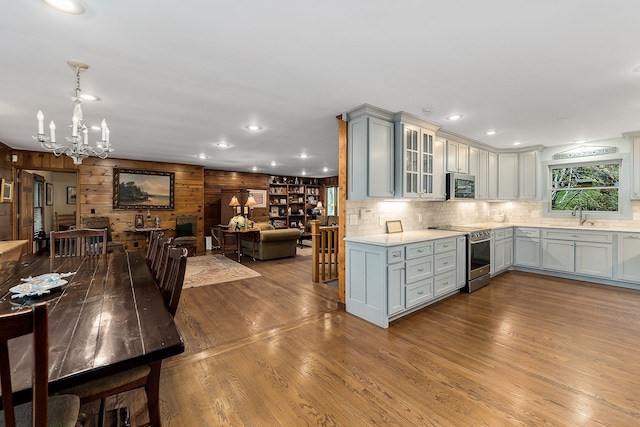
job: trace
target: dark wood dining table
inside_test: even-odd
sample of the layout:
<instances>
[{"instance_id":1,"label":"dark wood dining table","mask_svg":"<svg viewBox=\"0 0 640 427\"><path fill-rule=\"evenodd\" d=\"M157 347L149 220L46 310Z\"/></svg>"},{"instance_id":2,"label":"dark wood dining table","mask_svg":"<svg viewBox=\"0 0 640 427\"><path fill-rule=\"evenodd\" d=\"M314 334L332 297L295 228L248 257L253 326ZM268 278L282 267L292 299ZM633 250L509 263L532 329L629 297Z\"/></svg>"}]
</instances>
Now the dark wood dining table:
<instances>
[{"instance_id":1,"label":"dark wood dining table","mask_svg":"<svg viewBox=\"0 0 640 427\"><path fill-rule=\"evenodd\" d=\"M91 257L72 257L56 259L51 265L48 257L3 263L0 278L0 313L12 312L39 301L46 301L48 305L49 331L49 390L53 393L75 385L143 364L151 364L158 367L163 359L182 353L184 349L183 339L172 317L165 307L159 291L142 255L137 252L125 252ZM29 401L30 397L32 363L31 338L26 336L10 342L10 354L14 371L14 396L17 401ZM10 288L21 283L21 279L52 272L74 274L64 278L68 283L46 295L30 297L12 298Z\"/></svg>"}]
</instances>

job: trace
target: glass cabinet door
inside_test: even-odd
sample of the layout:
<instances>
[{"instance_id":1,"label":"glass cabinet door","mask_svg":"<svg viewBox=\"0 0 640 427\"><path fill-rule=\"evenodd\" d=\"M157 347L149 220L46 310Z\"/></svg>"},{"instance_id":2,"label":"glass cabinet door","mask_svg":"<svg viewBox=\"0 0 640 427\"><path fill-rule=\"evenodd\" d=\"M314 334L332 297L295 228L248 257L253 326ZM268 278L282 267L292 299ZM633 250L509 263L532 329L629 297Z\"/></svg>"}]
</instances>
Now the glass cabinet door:
<instances>
[{"instance_id":1,"label":"glass cabinet door","mask_svg":"<svg viewBox=\"0 0 640 427\"><path fill-rule=\"evenodd\" d=\"M418 184L419 168L419 129L404 124L404 148L404 159L405 163L404 167L405 181L405 189L404 187L405 196L410 195L417 195L419 192Z\"/></svg>"},{"instance_id":2,"label":"glass cabinet door","mask_svg":"<svg viewBox=\"0 0 640 427\"><path fill-rule=\"evenodd\" d=\"M420 173L421 187L421 193L429 194L433 194L434 190L434 186L433 182L434 178L434 146L433 135L423 131L421 134L421 148L420 152L421 160L421 169Z\"/></svg>"}]
</instances>

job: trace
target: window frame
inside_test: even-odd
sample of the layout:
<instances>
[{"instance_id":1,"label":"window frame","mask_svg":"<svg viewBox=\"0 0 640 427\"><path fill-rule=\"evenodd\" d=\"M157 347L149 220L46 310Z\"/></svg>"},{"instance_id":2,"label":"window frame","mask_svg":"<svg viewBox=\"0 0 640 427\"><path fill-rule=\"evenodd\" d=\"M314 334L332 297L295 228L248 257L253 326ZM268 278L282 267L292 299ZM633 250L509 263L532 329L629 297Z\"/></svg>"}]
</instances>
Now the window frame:
<instances>
[{"instance_id":1,"label":"window frame","mask_svg":"<svg viewBox=\"0 0 640 427\"><path fill-rule=\"evenodd\" d=\"M576 219L569 210L556 211L552 210L551 204L552 182L552 174L551 170L555 167L570 167L597 165L604 164L619 163L618 212L596 211L583 210L583 214L587 215L589 220L631 220L633 217L630 197L632 184L630 169L630 158L628 153L615 153L615 154L587 157L556 160L551 160L543 162L544 180L544 202L543 217L563 219Z\"/></svg>"}]
</instances>

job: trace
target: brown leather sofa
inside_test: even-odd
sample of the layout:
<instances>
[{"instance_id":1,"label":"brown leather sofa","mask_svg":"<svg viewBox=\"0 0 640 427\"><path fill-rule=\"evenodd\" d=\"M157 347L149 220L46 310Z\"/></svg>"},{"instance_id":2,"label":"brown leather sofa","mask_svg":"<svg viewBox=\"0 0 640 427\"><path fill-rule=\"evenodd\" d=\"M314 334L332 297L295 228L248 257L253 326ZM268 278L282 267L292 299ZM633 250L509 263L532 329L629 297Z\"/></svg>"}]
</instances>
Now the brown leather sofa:
<instances>
[{"instance_id":1,"label":"brown leather sofa","mask_svg":"<svg viewBox=\"0 0 640 427\"><path fill-rule=\"evenodd\" d=\"M263 260L291 257L296 255L296 248L298 239L301 233L300 230L294 228L280 229L276 229L269 222L255 223L254 228L260 229L260 239L255 245L255 253L252 242L244 240L241 243L241 250L244 255Z\"/></svg>"}]
</instances>

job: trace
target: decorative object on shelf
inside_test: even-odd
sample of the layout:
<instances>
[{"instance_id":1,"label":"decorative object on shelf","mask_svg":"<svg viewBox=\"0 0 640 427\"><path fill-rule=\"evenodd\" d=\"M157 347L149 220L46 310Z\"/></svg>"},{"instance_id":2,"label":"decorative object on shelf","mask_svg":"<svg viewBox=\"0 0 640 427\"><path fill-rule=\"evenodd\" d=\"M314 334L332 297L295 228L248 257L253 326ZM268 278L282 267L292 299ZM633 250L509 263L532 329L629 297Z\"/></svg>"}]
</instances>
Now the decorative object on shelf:
<instances>
[{"instance_id":1,"label":"decorative object on shelf","mask_svg":"<svg viewBox=\"0 0 640 427\"><path fill-rule=\"evenodd\" d=\"M78 165L81 164L83 159L91 155L104 159L113 151L109 138L110 131L104 118L101 123L102 139L96 143L95 147L89 146L88 135L88 127L83 123L82 101L80 83L80 73L88 69L89 65L76 61L67 61L68 65L74 69L76 74L76 86L72 100L75 104L72 119L72 136L65 139L72 145L70 146L61 145L56 142L55 132L56 126L53 120L49 123L50 137L46 137L44 133L44 115L40 109L37 114L38 124L38 134L32 138L38 141L45 150L51 151L57 156L65 154L73 159L74 164Z\"/></svg>"},{"instance_id":2,"label":"decorative object on shelf","mask_svg":"<svg viewBox=\"0 0 640 427\"><path fill-rule=\"evenodd\" d=\"M127 209L136 210L153 208L157 210L174 210L174 189L175 173L171 172L167 172L114 168L113 172L114 182L113 209Z\"/></svg>"},{"instance_id":3,"label":"decorative object on shelf","mask_svg":"<svg viewBox=\"0 0 640 427\"><path fill-rule=\"evenodd\" d=\"M160 228L160 222L161 222L159 217L160 216L156 215L155 222L155 226L156 228Z\"/></svg>"},{"instance_id":4,"label":"decorative object on shelf","mask_svg":"<svg viewBox=\"0 0 640 427\"><path fill-rule=\"evenodd\" d=\"M400 220L394 220L390 221L386 221L387 231L387 233L391 234L392 233L399 233L403 232L402 224Z\"/></svg>"},{"instance_id":5,"label":"decorative object on shelf","mask_svg":"<svg viewBox=\"0 0 640 427\"><path fill-rule=\"evenodd\" d=\"M144 219L143 214L136 214L135 217L135 228L142 229L140 228L144 228Z\"/></svg>"},{"instance_id":6,"label":"decorative object on shelf","mask_svg":"<svg viewBox=\"0 0 640 427\"><path fill-rule=\"evenodd\" d=\"M76 204L77 198L76 187L74 186L68 186L67 189L67 204Z\"/></svg>"}]
</instances>

